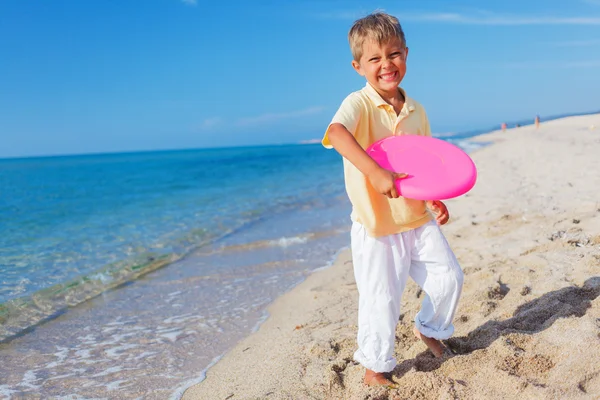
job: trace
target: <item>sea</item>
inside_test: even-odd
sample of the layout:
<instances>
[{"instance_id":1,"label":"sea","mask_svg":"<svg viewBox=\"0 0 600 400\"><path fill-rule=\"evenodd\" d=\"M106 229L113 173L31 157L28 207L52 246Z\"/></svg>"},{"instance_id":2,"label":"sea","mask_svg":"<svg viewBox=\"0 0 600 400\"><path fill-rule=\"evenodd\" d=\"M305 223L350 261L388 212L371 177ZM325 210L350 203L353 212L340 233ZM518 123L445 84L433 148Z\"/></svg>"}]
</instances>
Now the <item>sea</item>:
<instances>
[{"instance_id":1,"label":"sea","mask_svg":"<svg viewBox=\"0 0 600 400\"><path fill-rule=\"evenodd\" d=\"M10 159L0 159L0 398L12 399L179 399L188 387L203 380L207 370L241 339L249 335L268 317L267 306L318 269L329 267L339 252L349 246L350 206L344 188L341 156L316 144L285 145ZM468 140L481 132L441 135L469 152L485 144Z\"/></svg>"}]
</instances>

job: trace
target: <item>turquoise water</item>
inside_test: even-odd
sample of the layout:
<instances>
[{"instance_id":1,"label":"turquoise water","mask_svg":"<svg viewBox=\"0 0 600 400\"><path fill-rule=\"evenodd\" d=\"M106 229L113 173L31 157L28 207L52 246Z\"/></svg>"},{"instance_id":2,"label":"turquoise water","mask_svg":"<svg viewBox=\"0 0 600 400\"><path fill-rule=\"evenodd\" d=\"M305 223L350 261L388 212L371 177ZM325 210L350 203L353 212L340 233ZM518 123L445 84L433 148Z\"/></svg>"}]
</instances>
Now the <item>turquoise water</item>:
<instances>
[{"instance_id":1,"label":"turquoise water","mask_svg":"<svg viewBox=\"0 0 600 400\"><path fill-rule=\"evenodd\" d=\"M265 320L267 306L318 268L328 266L340 249L349 245L350 207L344 190L341 157L334 151L326 151L319 144L80 156L0 160L0 269L0 364L11 366L0 370L0 396L59 398L78 395L82 398L143 398L154 399L177 398L184 388L202 379L207 367ZM476 146L464 137L444 137L468 150Z\"/></svg>"},{"instance_id":2,"label":"turquoise water","mask_svg":"<svg viewBox=\"0 0 600 400\"><path fill-rule=\"evenodd\" d=\"M183 151L0 160L0 187L4 188L0 201L0 304L37 293L44 289L86 278L94 280L96 292L134 275L128 268L155 267L156 260L174 260L194 249L243 228L249 224L318 201L324 202L343 193L340 161L336 153L313 145L299 145Z\"/></svg>"}]
</instances>

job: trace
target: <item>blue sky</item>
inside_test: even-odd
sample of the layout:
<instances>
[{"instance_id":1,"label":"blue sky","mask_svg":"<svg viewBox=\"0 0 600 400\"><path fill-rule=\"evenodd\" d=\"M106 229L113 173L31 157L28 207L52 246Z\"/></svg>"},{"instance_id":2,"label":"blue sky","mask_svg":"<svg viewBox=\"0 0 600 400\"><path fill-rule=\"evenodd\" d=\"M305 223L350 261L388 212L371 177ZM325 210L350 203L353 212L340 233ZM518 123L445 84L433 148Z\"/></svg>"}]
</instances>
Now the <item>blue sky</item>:
<instances>
[{"instance_id":1,"label":"blue sky","mask_svg":"<svg viewBox=\"0 0 600 400\"><path fill-rule=\"evenodd\" d=\"M463 131L497 125L506 120L600 109L600 0L454 1L374 1L330 0L296 1L114 0L0 0L0 157L286 143L319 137L344 97L365 83L352 69L346 34L354 19L379 8L400 17L410 50L404 88L426 107L434 132Z\"/></svg>"}]
</instances>

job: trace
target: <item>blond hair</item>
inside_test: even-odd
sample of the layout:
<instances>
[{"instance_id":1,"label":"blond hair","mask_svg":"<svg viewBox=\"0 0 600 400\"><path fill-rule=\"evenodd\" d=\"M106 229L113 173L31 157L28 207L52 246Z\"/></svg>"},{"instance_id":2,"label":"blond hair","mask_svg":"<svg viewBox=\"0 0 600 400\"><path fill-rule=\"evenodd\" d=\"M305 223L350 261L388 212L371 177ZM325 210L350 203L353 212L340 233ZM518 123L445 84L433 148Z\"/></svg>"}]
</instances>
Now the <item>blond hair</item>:
<instances>
[{"instance_id":1,"label":"blond hair","mask_svg":"<svg viewBox=\"0 0 600 400\"><path fill-rule=\"evenodd\" d=\"M383 12L375 12L354 22L354 23L348 34L348 38L351 50L354 60L359 61L362 56L362 50L365 40L370 39L375 41L380 45L386 43L390 40L396 38L400 39L405 47L406 42L404 33L398 19L395 17Z\"/></svg>"}]
</instances>

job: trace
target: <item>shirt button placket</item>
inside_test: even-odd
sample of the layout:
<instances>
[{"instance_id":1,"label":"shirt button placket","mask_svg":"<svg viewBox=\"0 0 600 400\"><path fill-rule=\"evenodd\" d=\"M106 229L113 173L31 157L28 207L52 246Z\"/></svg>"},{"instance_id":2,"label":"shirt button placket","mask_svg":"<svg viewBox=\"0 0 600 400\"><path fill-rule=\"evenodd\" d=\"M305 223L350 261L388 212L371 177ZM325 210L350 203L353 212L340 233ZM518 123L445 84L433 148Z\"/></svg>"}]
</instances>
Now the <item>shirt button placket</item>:
<instances>
[{"instance_id":1,"label":"shirt button placket","mask_svg":"<svg viewBox=\"0 0 600 400\"><path fill-rule=\"evenodd\" d=\"M400 123L402 119L401 115L399 116L395 116L394 121L394 135L398 135L399 134L398 130Z\"/></svg>"},{"instance_id":2,"label":"shirt button placket","mask_svg":"<svg viewBox=\"0 0 600 400\"><path fill-rule=\"evenodd\" d=\"M395 137L397 134L396 129L397 131L397 117L395 112L391 106L389 109L388 107L388 115L390 119L391 123L391 124L393 128L392 132Z\"/></svg>"}]
</instances>

